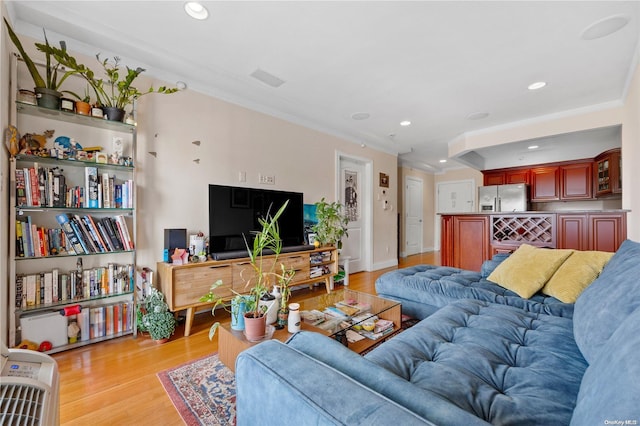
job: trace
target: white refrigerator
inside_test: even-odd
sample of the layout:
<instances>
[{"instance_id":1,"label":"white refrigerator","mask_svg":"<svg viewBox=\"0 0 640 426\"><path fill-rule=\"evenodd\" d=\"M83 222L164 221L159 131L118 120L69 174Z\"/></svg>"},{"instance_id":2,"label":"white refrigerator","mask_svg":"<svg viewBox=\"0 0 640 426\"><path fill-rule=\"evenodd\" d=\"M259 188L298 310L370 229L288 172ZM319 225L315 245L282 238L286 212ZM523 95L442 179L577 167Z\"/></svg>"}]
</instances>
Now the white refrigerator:
<instances>
[{"instance_id":1,"label":"white refrigerator","mask_svg":"<svg viewBox=\"0 0 640 426\"><path fill-rule=\"evenodd\" d=\"M510 184L508 185L502 185L482 186L478 188L479 212L518 212L527 210L528 194L528 186L524 184Z\"/></svg>"}]
</instances>

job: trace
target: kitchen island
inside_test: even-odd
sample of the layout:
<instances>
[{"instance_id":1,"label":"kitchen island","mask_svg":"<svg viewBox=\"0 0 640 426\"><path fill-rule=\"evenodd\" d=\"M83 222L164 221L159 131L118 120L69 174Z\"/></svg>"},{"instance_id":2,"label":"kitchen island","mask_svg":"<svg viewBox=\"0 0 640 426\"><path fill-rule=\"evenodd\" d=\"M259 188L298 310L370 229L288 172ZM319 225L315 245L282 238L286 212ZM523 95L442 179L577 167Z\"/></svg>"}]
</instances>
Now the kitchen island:
<instances>
[{"instance_id":1,"label":"kitchen island","mask_svg":"<svg viewBox=\"0 0 640 426\"><path fill-rule=\"evenodd\" d=\"M540 247L586 250L594 250L615 252L627 237L626 222L626 210L616 209L614 210L600 210L544 211L472 213L441 213L441 259L443 265L478 271L483 262L497 253L512 252L524 243Z\"/></svg>"}]
</instances>

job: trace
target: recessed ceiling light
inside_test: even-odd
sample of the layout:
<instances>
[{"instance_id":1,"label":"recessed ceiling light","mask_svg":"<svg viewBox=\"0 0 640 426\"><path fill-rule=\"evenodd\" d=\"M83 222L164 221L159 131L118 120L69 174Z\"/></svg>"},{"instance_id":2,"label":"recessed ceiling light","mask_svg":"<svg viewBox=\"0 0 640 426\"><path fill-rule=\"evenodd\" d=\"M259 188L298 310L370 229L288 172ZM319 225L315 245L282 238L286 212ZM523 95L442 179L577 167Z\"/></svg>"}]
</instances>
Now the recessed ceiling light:
<instances>
[{"instance_id":1,"label":"recessed ceiling light","mask_svg":"<svg viewBox=\"0 0 640 426\"><path fill-rule=\"evenodd\" d=\"M365 112L358 112L360 113L356 113L352 114L351 118L354 120L364 120L369 118L370 116L370 114Z\"/></svg>"},{"instance_id":2,"label":"recessed ceiling light","mask_svg":"<svg viewBox=\"0 0 640 426\"><path fill-rule=\"evenodd\" d=\"M193 18L199 20L206 20L209 15L208 11L203 5L198 2L191 1L184 4L184 8L187 14Z\"/></svg>"},{"instance_id":3,"label":"recessed ceiling light","mask_svg":"<svg viewBox=\"0 0 640 426\"><path fill-rule=\"evenodd\" d=\"M540 147L537 145L532 145L527 147L529 148L527 149L532 150L537 149Z\"/></svg>"},{"instance_id":4,"label":"recessed ceiling light","mask_svg":"<svg viewBox=\"0 0 640 426\"><path fill-rule=\"evenodd\" d=\"M628 16L622 15L614 15L602 19L593 23L583 30L580 37L584 40L592 40L604 37L614 33L618 31L627 25L630 19Z\"/></svg>"},{"instance_id":5,"label":"recessed ceiling light","mask_svg":"<svg viewBox=\"0 0 640 426\"><path fill-rule=\"evenodd\" d=\"M489 113L487 112L476 112L469 114L466 118L469 120L478 120L483 119L489 116Z\"/></svg>"},{"instance_id":6,"label":"recessed ceiling light","mask_svg":"<svg viewBox=\"0 0 640 426\"><path fill-rule=\"evenodd\" d=\"M177 81L176 83L176 87L180 90L185 90L187 88L187 84L183 81Z\"/></svg>"},{"instance_id":7,"label":"recessed ceiling light","mask_svg":"<svg viewBox=\"0 0 640 426\"><path fill-rule=\"evenodd\" d=\"M540 81L539 82L535 82L529 85L528 88L530 90L537 90L542 88L546 86L547 84L546 82Z\"/></svg>"},{"instance_id":8,"label":"recessed ceiling light","mask_svg":"<svg viewBox=\"0 0 640 426\"><path fill-rule=\"evenodd\" d=\"M258 68L249 75L264 83L272 87L276 88L281 86L285 81L274 75L270 73L259 68Z\"/></svg>"},{"instance_id":9,"label":"recessed ceiling light","mask_svg":"<svg viewBox=\"0 0 640 426\"><path fill-rule=\"evenodd\" d=\"M446 159L442 159L438 161L441 163L445 163L448 161Z\"/></svg>"},{"instance_id":10,"label":"recessed ceiling light","mask_svg":"<svg viewBox=\"0 0 640 426\"><path fill-rule=\"evenodd\" d=\"M411 125L411 121L407 120L403 120L405 121L401 121L400 124L402 126L407 126Z\"/></svg>"}]
</instances>

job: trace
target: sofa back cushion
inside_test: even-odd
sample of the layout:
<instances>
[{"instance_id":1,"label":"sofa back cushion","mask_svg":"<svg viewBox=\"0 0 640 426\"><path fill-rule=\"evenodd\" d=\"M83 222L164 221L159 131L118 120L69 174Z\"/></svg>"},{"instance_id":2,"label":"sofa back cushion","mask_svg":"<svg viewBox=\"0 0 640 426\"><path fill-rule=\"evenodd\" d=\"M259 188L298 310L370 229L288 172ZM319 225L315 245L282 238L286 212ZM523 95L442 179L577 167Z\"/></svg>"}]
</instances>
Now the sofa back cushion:
<instances>
[{"instance_id":1,"label":"sofa back cushion","mask_svg":"<svg viewBox=\"0 0 640 426\"><path fill-rule=\"evenodd\" d=\"M574 336L580 350L587 361L591 363L601 350L608 350L605 345L611 336L627 317L640 306L640 244L627 239L607 264L598 278L588 287L581 294L576 302L574 312Z\"/></svg>"},{"instance_id":2,"label":"sofa back cushion","mask_svg":"<svg viewBox=\"0 0 640 426\"><path fill-rule=\"evenodd\" d=\"M577 426L592 424L596 425L617 424L636 424L640 417L640 334L637 329L640 322L640 307L624 320L608 341L606 348L599 353L587 369L582 381L572 419L570 424Z\"/></svg>"}]
</instances>

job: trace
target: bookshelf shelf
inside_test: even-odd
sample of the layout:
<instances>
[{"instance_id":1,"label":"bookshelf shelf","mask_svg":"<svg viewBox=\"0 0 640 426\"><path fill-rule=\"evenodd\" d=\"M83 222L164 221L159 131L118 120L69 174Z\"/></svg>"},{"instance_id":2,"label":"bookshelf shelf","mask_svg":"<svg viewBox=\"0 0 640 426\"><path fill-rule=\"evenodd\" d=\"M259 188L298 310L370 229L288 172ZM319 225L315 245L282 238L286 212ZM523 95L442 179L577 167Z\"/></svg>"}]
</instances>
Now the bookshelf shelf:
<instances>
[{"instance_id":1,"label":"bookshelf shelf","mask_svg":"<svg viewBox=\"0 0 640 426\"><path fill-rule=\"evenodd\" d=\"M102 155L77 156L82 160L66 157L77 153L65 151L65 158L53 138L46 140L44 155L34 155L28 151L10 159L9 206L9 238L9 346L14 346L24 340L55 342L50 354L138 332L135 327L136 225L136 126L18 102L16 98L16 79L11 79L10 92L15 109L10 117L10 124L16 127L20 134L38 134L44 129L54 129L58 134L102 148ZM81 305L80 313L61 316L56 312L71 305ZM24 66L12 56L12 76L24 71ZM67 334L73 322L80 328L76 341Z\"/></svg>"}]
</instances>

